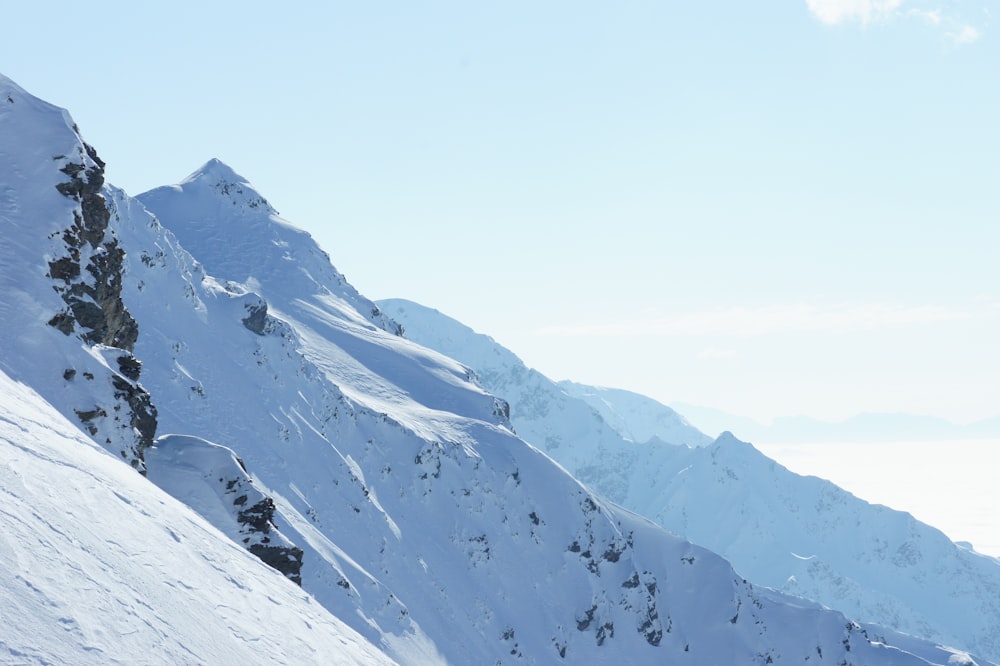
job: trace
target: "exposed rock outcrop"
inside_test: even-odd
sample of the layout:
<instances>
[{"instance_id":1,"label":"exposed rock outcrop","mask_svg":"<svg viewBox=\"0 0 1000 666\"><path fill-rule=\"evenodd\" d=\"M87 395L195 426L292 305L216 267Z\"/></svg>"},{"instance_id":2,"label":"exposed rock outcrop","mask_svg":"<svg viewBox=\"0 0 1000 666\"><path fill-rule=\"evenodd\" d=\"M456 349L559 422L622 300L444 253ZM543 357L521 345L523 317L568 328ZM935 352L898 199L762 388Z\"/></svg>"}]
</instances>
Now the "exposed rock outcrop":
<instances>
[{"instance_id":1,"label":"exposed rock outcrop","mask_svg":"<svg viewBox=\"0 0 1000 666\"><path fill-rule=\"evenodd\" d=\"M250 304L244 305L248 315L242 319L242 323L247 329L258 335L264 335L267 333L268 315L267 304L262 299L259 304L253 305Z\"/></svg>"},{"instance_id":2,"label":"exposed rock outcrop","mask_svg":"<svg viewBox=\"0 0 1000 666\"><path fill-rule=\"evenodd\" d=\"M241 532L247 535L242 540L250 552L297 584L301 586L301 569L303 561L303 550L293 545L286 539L277 537L274 520L275 506L271 497L262 495L252 506L237 512L237 521L241 526ZM242 486L252 485L249 477L236 477L226 485L238 484ZM233 504L238 508L248 503L248 495L242 494L234 500Z\"/></svg>"},{"instance_id":3,"label":"exposed rock outcrop","mask_svg":"<svg viewBox=\"0 0 1000 666\"><path fill-rule=\"evenodd\" d=\"M124 253L115 237L107 232L110 215L101 192L104 182L104 163L92 147L84 143L88 161L68 162L60 169L70 180L57 184L57 191L80 203L73 212L74 222L62 235L67 255L49 262L50 275L68 308L48 322L68 335L78 326L83 330L79 334L87 342L115 347L129 351L133 349L138 336L138 325L121 300L122 264Z\"/></svg>"},{"instance_id":4,"label":"exposed rock outcrop","mask_svg":"<svg viewBox=\"0 0 1000 666\"><path fill-rule=\"evenodd\" d=\"M76 161L65 156L56 157L64 163L59 170L69 178L55 187L64 196L76 202L72 224L61 233L65 254L48 262L49 274L66 307L47 322L66 335L77 334L84 342L123 351L115 358L117 373L111 368L109 404L74 410L90 434L110 448L120 448L119 453L139 471L145 473L144 450L152 444L156 431L156 411L149 394L138 382L142 364L131 353L138 338L138 324L122 301L122 270L125 253L109 226L111 216L102 193L105 165L93 148L81 140L81 149ZM71 381L75 378L75 370L63 373L64 380Z\"/></svg>"},{"instance_id":5,"label":"exposed rock outcrop","mask_svg":"<svg viewBox=\"0 0 1000 666\"><path fill-rule=\"evenodd\" d=\"M303 561L303 551L277 530L275 522L275 502L255 486L245 466L232 450L196 437L179 435L164 435L147 452L150 464L149 478L167 492L187 502L213 524L264 562L301 586L301 569Z\"/></svg>"}]
</instances>

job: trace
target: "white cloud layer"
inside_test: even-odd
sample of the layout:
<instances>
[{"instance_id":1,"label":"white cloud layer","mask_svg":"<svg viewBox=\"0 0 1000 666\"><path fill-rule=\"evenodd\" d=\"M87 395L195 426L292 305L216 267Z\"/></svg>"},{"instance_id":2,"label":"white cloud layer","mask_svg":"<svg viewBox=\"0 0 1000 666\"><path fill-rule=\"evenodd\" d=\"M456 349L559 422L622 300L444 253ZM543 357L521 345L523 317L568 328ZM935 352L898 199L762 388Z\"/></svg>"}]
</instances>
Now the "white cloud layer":
<instances>
[{"instance_id":1,"label":"white cloud layer","mask_svg":"<svg viewBox=\"0 0 1000 666\"><path fill-rule=\"evenodd\" d=\"M810 12L826 25L838 25L854 22L864 25L876 22L900 19L916 19L928 26L942 30L945 37L957 45L969 44L979 40L982 35L982 28L978 28L957 12L957 4L940 0L906 0L907 7L903 8L904 0L805 0ZM983 15L988 17L988 10L983 7Z\"/></svg>"},{"instance_id":2,"label":"white cloud layer","mask_svg":"<svg viewBox=\"0 0 1000 666\"><path fill-rule=\"evenodd\" d=\"M848 21L859 21L864 24L892 15L902 4L902 0L806 0L810 11L824 23L835 25Z\"/></svg>"},{"instance_id":3,"label":"white cloud layer","mask_svg":"<svg viewBox=\"0 0 1000 666\"><path fill-rule=\"evenodd\" d=\"M659 336L703 336L746 337L793 333L822 333L843 334L876 330L892 327L973 319L984 315L932 305L906 306L873 303L822 307L807 305L779 305L755 308L739 307L648 319L595 324L552 326L539 330L542 335L561 337L636 337Z\"/></svg>"},{"instance_id":4,"label":"white cloud layer","mask_svg":"<svg viewBox=\"0 0 1000 666\"><path fill-rule=\"evenodd\" d=\"M951 38L958 44L968 44L976 41L981 37L981 32L977 29L970 25L961 26L961 29L956 32L948 33Z\"/></svg>"}]
</instances>

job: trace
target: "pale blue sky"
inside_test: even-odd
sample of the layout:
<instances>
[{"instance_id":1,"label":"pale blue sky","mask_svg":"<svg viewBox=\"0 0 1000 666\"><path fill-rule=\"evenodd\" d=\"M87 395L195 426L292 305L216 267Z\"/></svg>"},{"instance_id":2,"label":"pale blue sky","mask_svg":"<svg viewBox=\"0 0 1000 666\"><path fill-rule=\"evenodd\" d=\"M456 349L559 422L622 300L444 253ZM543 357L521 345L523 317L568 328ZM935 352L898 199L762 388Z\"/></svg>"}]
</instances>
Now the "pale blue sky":
<instances>
[{"instance_id":1,"label":"pale blue sky","mask_svg":"<svg viewBox=\"0 0 1000 666\"><path fill-rule=\"evenodd\" d=\"M496 338L550 377L630 388L661 399L706 405L762 419L790 413L835 418L862 411L906 411L966 421L1000 414L1000 50L991 17L996 1L800 0L779 3L529 2L189 3L20 3L5 8L0 70L31 92L68 109L107 163L109 179L133 194L181 179L211 157L219 157L249 179L289 221L312 232L352 283L369 297L406 297L439 309Z\"/></svg>"}]
</instances>

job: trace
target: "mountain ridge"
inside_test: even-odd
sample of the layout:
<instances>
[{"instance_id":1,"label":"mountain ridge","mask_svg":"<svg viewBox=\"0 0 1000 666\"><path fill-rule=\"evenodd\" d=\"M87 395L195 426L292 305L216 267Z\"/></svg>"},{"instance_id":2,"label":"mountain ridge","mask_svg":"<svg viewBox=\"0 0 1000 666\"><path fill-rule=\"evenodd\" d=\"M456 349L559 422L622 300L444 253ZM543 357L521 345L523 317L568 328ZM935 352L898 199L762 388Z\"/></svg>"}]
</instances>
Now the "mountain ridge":
<instances>
[{"instance_id":1,"label":"mountain ridge","mask_svg":"<svg viewBox=\"0 0 1000 666\"><path fill-rule=\"evenodd\" d=\"M407 301L390 299L379 302L417 341L487 370L477 373L486 388L511 398L511 418L517 431L604 495L677 534L724 555L752 582L818 601L830 607L846 609L851 616L994 655L1000 654L1000 604L1000 562L950 542L940 531L915 520L911 515L867 503L821 479L796 475L727 432L708 445L688 446L655 439L635 447L630 417L639 423L635 431L649 433L650 399L630 392L588 386L565 381L555 384L534 371L528 374L520 360L493 340L432 309ZM602 412L601 421L586 421L564 407L568 395ZM569 421L575 436L556 441L547 436L557 419ZM623 434L617 442L600 433L608 424ZM524 393L534 397L527 415L518 408ZM536 413L545 414L545 428L538 427ZM580 423L596 424L596 434ZM603 438L605 448L591 442ZM945 577L952 585L938 583Z\"/></svg>"},{"instance_id":2,"label":"mountain ridge","mask_svg":"<svg viewBox=\"0 0 1000 666\"><path fill-rule=\"evenodd\" d=\"M239 619L266 613L279 597L307 599L327 632L322 654L294 652L303 659L339 656L337 642L355 646L344 659L365 660L373 647L402 663L545 663L619 661L644 663L668 657L715 663L799 662L819 652L848 663L943 663L962 654L900 637L905 653L843 616L752 585L736 574L725 560L606 502L512 433L504 402L475 384L467 366L410 342L336 271L310 237L272 214L226 172L203 188L204 178L132 198L110 185L69 198L57 185L90 168L89 151L64 112L58 119L18 89L0 86L0 104L44 109L44 117L19 111L0 114L0 173L30 174L4 180L0 219L14 248L0 267L9 326L1 333L4 367L42 390L28 402L69 419L72 442L95 441L116 458L113 469L132 475L126 485L164 499L154 483L161 471L182 472L175 454L189 447L203 470L221 483L193 500L215 527L179 508L207 540L235 555L210 560L205 570L206 592L232 584L243 592L219 616L233 621L235 645L252 642L258 631ZM53 287L49 260L68 250L64 234L85 218L85 205L108 224L77 246L84 287L120 300L139 328L133 350L111 347L75 326L85 317L72 310L74 327L48 324L67 304ZM276 531L302 552L301 588L223 540L221 529L233 538L231 506L273 505L273 526L247 519L267 537ZM132 449L121 445L142 436L131 420L137 409L122 386L146 392L157 409L156 440ZM273 649L239 655L250 661L305 642L310 627L288 620ZM103 524L89 539L90 552L113 553L121 527ZM112 492L80 495L88 521L123 497ZM81 562L49 541L34 548L68 572ZM33 443L28 429L14 427L8 442L35 450L57 440L47 430ZM133 600L160 614L178 610L168 597L142 591ZM98 601L90 589L73 598L65 589L50 588L75 613ZM141 646L109 634L108 646L128 661L142 658ZM191 581L180 557L156 562L171 580ZM26 424L30 409L6 402L3 423ZM191 622L177 627L180 644L210 640ZM104 568L113 595L126 588L112 581L116 572L131 571L111 556ZM151 531L163 516L158 503L136 513ZM52 502L39 502L55 518L69 506L54 486ZM25 638L0 628L0 642L21 654ZM18 531L39 517L26 511L6 517ZM84 170L67 173L61 158L70 153L81 158ZM108 271L84 268L106 254L118 257ZM199 488L187 482L164 485L183 497ZM57 618L45 616L45 634L59 629ZM140 645L156 640L139 630ZM178 653L181 663L203 659ZM19 132L26 123L40 132Z\"/></svg>"},{"instance_id":3,"label":"mountain ridge","mask_svg":"<svg viewBox=\"0 0 1000 666\"><path fill-rule=\"evenodd\" d=\"M806 443L848 441L913 441L1000 437L1000 416L964 423L957 423L937 416L921 414L878 412L859 413L839 420L828 420L805 416L779 416L766 424L747 417L701 406L677 403L675 407L699 423L704 430L717 433L727 430L739 432L744 436L755 441L771 443Z\"/></svg>"}]
</instances>

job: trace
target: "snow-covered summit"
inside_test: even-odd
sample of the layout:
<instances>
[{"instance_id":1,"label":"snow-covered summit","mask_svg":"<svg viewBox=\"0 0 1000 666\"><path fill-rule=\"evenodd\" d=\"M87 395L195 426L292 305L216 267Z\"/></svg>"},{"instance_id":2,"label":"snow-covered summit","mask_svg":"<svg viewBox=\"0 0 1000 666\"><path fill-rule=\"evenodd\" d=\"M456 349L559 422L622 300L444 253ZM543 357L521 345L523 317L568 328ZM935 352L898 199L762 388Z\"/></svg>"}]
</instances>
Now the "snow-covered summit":
<instances>
[{"instance_id":1,"label":"snow-covered summit","mask_svg":"<svg viewBox=\"0 0 1000 666\"><path fill-rule=\"evenodd\" d=\"M221 663L225 661L304 663L335 652L349 663L388 663L382 653L305 594L141 476L156 428L156 411L142 383L142 361L133 354L139 326L121 300L127 253L119 241L104 182L102 160L82 139L68 112L34 97L5 78L0 78L0 285L0 489L5 504L0 520L0 617L0 661L7 663Z\"/></svg>"},{"instance_id":2,"label":"snow-covered summit","mask_svg":"<svg viewBox=\"0 0 1000 666\"><path fill-rule=\"evenodd\" d=\"M169 228L186 248L195 255L211 275L241 284L269 300L282 300L287 293L324 300L325 304L336 307L343 318L362 318L384 330L398 334L400 326L383 315L374 303L360 295L333 266L328 255L316 244L311 235L280 218L274 208L244 178L218 159L212 159L178 184L156 188L137 197L143 204L162 218L170 220Z\"/></svg>"},{"instance_id":3,"label":"snow-covered summit","mask_svg":"<svg viewBox=\"0 0 1000 666\"><path fill-rule=\"evenodd\" d=\"M256 189L251 185L247 179L237 173L228 165L217 158L212 158L182 181L177 187L195 189L202 188L215 191L232 205L243 208L244 213L255 210L266 216L279 214Z\"/></svg>"},{"instance_id":4,"label":"snow-covered summit","mask_svg":"<svg viewBox=\"0 0 1000 666\"><path fill-rule=\"evenodd\" d=\"M180 184L188 184L198 182L204 182L211 186L228 184L237 184L261 198L260 196L246 178L239 174L230 166L220 159L213 157L208 160L200 167L183 180Z\"/></svg>"},{"instance_id":5,"label":"snow-covered summit","mask_svg":"<svg viewBox=\"0 0 1000 666\"><path fill-rule=\"evenodd\" d=\"M11 79L0 73L0 114L8 118L4 122L17 122L17 140L13 140L9 136L0 146L5 150L15 147L22 149L32 147L39 150L42 146L53 146L52 142L56 135L61 134L68 138L63 129L74 129L74 123L68 111L32 95L26 91ZM71 144L63 143L67 149L63 154L69 154ZM46 141L39 142L39 138Z\"/></svg>"},{"instance_id":6,"label":"snow-covered summit","mask_svg":"<svg viewBox=\"0 0 1000 666\"><path fill-rule=\"evenodd\" d=\"M136 323L121 300L121 263L125 254L109 224L110 218L103 195L104 165L93 148L84 142L68 112L38 99L4 78L0 99L0 218L4 241L0 246L0 321L0 347L11 361L6 369L16 379L29 382L68 417L78 418L97 441L141 470L143 448L150 444L155 426L155 410L139 381L142 366L132 354L137 334ZM89 352L81 356L81 345Z\"/></svg>"}]
</instances>

